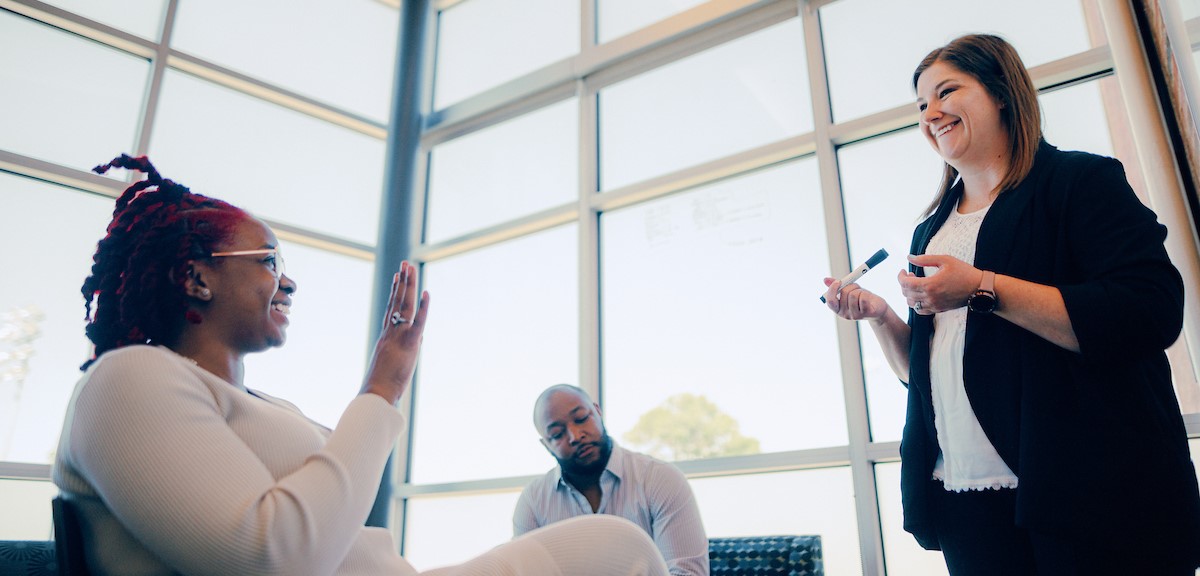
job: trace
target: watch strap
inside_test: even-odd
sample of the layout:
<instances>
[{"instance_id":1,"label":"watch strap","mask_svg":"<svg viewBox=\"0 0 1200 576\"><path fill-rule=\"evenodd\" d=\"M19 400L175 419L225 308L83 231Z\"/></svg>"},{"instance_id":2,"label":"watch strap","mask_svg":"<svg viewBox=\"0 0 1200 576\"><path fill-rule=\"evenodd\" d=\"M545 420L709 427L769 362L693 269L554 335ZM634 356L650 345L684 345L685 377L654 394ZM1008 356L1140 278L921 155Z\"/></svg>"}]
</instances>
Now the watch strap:
<instances>
[{"instance_id":1,"label":"watch strap","mask_svg":"<svg viewBox=\"0 0 1200 576\"><path fill-rule=\"evenodd\" d=\"M982 314L991 314L998 306L999 302L994 290L995 273L991 271L984 271L979 287L977 289L968 300L967 305L969 311Z\"/></svg>"},{"instance_id":2,"label":"watch strap","mask_svg":"<svg viewBox=\"0 0 1200 576\"><path fill-rule=\"evenodd\" d=\"M994 271L983 271L983 276L978 291L985 291L991 293L994 297L995 293L994 284L996 275Z\"/></svg>"}]
</instances>

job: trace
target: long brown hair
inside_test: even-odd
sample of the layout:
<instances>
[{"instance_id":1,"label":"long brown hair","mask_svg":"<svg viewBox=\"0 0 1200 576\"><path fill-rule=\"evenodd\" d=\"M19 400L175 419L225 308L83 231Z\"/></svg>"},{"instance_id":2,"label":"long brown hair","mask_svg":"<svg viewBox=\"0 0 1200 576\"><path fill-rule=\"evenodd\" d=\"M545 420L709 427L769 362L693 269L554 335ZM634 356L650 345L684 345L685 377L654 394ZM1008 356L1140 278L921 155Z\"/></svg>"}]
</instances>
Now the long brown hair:
<instances>
[{"instance_id":1,"label":"long brown hair","mask_svg":"<svg viewBox=\"0 0 1200 576\"><path fill-rule=\"evenodd\" d=\"M1008 131L1010 147L1009 168L996 190L1001 192L1015 187L1029 174L1042 136L1040 111L1036 89L1026 68L1012 45L998 36L982 34L972 34L960 37L929 53L915 69L911 80L915 91L921 73L937 62L944 62L973 77L1001 104L1000 119ZM943 176L936 197L924 212L923 217L932 214L948 193L958 177L958 171L948 164L944 164Z\"/></svg>"}]
</instances>

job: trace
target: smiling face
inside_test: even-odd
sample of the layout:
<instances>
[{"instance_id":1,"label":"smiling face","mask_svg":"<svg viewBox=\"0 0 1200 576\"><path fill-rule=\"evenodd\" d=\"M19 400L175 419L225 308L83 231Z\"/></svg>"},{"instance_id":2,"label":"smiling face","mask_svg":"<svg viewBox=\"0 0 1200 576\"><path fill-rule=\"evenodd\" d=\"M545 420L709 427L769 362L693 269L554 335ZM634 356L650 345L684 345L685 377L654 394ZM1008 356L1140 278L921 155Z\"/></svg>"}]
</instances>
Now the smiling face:
<instances>
[{"instance_id":1,"label":"smiling face","mask_svg":"<svg viewBox=\"0 0 1200 576\"><path fill-rule=\"evenodd\" d=\"M286 328L289 323L288 316L296 284L282 271L282 260L278 253L278 240L268 226L255 219L245 219L237 225L233 233L220 249L221 256L195 262L194 266L201 288L208 289L207 305L203 311L204 322L215 328L233 349L242 352L255 352L282 345L286 339ZM244 254L227 254L242 251L260 253Z\"/></svg>"},{"instance_id":2,"label":"smiling face","mask_svg":"<svg viewBox=\"0 0 1200 576\"><path fill-rule=\"evenodd\" d=\"M598 407L587 398L569 389L561 389L553 392L541 400L535 414L535 425L542 436L541 442L555 458L566 475L595 475L603 471L611 454L612 442L604 427Z\"/></svg>"},{"instance_id":3,"label":"smiling face","mask_svg":"<svg viewBox=\"0 0 1200 576\"><path fill-rule=\"evenodd\" d=\"M946 163L961 171L977 166L984 166L1009 153L1008 131L1001 119L1001 105L976 78L943 61L937 61L922 72L917 82L917 104L921 112L920 121L923 135Z\"/></svg>"}]
</instances>

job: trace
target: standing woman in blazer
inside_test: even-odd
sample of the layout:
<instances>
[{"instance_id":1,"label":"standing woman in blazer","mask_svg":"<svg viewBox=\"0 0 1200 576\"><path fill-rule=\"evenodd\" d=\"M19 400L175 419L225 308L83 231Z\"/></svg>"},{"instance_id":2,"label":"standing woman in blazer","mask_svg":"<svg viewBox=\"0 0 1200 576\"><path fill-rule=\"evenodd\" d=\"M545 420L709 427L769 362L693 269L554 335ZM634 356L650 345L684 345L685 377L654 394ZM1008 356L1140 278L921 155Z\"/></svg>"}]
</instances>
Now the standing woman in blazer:
<instances>
[{"instance_id":1,"label":"standing woman in blazer","mask_svg":"<svg viewBox=\"0 0 1200 576\"><path fill-rule=\"evenodd\" d=\"M1162 245L1167 231L1133 193L1117 160L1084 153L1059 151L1042 139L1037 92L1015 49L1000 37L968 34L930 53L913 73L922 134L945 162L942 184L913 235L909 268L897 278L910 309L907 323L877 294L827 278L826 305L841 318L868 321L895 373L909 389L901 452L904 526L925 549L942 549L952 576L1130 574L1191 576L1200 562L1200 496L1164 349L1176 341L1182 326L1184 284Z\"/></svg>"}]
</instances>

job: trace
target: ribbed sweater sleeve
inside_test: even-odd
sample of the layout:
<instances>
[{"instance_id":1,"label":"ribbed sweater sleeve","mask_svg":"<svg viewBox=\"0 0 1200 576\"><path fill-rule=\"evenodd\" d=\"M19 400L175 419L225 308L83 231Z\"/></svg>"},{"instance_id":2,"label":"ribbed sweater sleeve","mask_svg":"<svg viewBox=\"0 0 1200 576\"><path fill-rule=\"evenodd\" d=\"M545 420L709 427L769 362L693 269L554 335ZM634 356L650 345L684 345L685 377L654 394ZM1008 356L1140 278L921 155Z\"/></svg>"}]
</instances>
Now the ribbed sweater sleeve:
<instances>
[{"instance_id":1,"label":"ribbed sweater sleeve","mask_svg":"<svg viewBox=\"0 0 1200 576\"><path fill-rule=\"evenodd\" d=\"M261 402L233 386L205 381L195 369L169 351L141 346L104 355L78 392L69 431L70 458L123 526L164 562L187 574L333 574L357 538L372 504L388 453L404 426L403 417L381 397L363 394L353 400L323 446L288 473L273 475L263 461L270 459L273 439L282 434L318 433L315 429L293 426L289 420L238 418L240 402ZM301 417L280 408L279 419Z\"/></svg>"}]
</instances>

